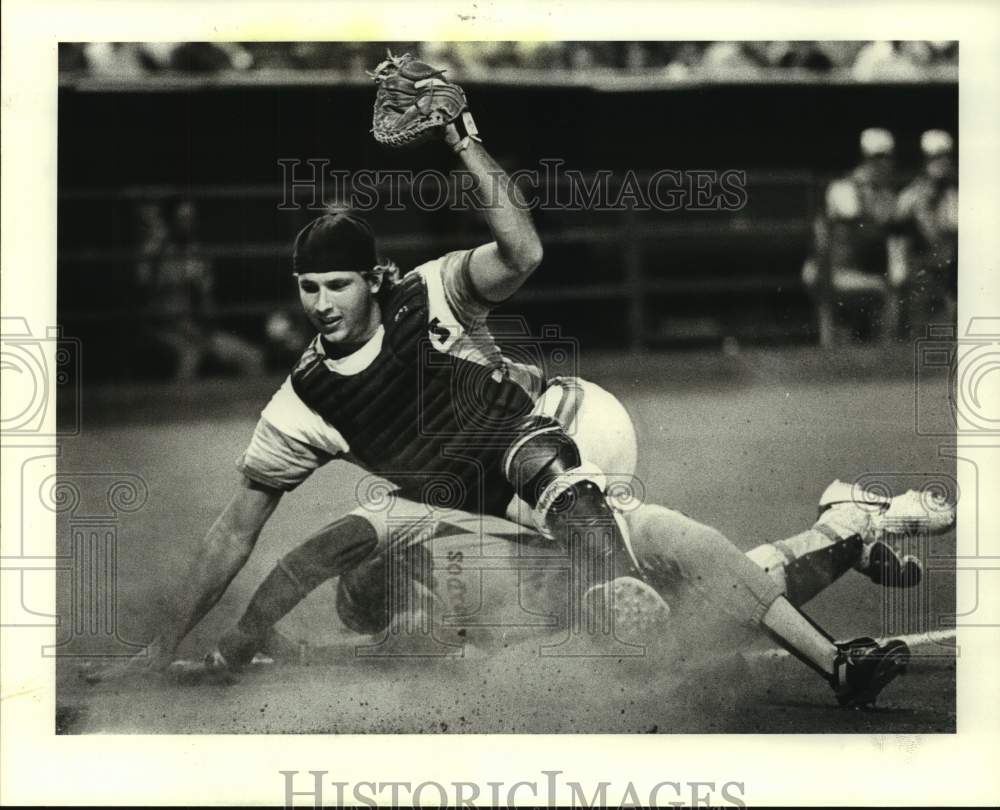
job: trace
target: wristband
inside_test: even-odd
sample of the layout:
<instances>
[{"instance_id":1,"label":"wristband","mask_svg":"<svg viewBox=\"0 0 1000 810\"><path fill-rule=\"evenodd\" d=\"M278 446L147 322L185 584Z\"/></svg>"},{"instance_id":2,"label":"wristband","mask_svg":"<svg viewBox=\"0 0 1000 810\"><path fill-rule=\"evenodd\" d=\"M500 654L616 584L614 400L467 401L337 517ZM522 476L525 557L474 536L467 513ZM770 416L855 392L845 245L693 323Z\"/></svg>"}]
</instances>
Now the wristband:
<instances>
[{"instance_id":1,"label":"wristband","mask_svg":"<svg viewBox=\"0 0 1000 810\"><path fill-rule=\"evenodd\" d=\"M472 140L481 143L482 141L475 123L470 112L466 109L459 117L445 127L444 136L446 142L456 154L467 149Z\"/></svg>"}]
</instances>

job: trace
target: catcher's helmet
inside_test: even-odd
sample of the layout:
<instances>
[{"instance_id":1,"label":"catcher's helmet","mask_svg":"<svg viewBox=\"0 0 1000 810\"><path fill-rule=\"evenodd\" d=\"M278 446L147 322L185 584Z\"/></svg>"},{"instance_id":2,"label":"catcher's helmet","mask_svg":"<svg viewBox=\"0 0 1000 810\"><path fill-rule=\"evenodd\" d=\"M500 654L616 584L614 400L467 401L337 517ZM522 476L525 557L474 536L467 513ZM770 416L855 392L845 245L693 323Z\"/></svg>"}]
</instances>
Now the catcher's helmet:
<instances>
[{"instance_id":1,"label":"catcher's helmet","mask_svg":"<svg viewBox=\"0 0 1000 810\"><path fill-rule=\"evenodd\" d=\"M304 227L296 236L293 253L293 273L298 274L312 272L349 271L366 272L372 270L377 263L374 233L367 222L355 214L340 212L320 216Z\"/></svg>"}]
</instances>

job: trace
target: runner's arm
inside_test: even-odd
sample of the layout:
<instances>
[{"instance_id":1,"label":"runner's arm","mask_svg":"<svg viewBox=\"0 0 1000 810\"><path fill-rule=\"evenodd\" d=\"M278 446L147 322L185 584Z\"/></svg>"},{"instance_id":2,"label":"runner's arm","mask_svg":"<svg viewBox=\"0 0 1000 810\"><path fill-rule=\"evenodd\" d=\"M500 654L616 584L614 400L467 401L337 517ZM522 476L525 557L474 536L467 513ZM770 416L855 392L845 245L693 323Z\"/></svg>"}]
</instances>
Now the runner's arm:
<instances>
[{"instance_id":1,"label":"runner's arm","mask_svg":"<svg viewBox=\"0 0 1000 810\"><path fill-rule=\"evenodd\" d=\"M163 668L169 665L180 642L201 620L217 602L248 559L265 524L279 503L283 492L256 482L242 475L237 489L224 509L207 533L193 560L175 609L166 626L150 649L150 664L156 668Z\"/></svg>"}]
</instances>

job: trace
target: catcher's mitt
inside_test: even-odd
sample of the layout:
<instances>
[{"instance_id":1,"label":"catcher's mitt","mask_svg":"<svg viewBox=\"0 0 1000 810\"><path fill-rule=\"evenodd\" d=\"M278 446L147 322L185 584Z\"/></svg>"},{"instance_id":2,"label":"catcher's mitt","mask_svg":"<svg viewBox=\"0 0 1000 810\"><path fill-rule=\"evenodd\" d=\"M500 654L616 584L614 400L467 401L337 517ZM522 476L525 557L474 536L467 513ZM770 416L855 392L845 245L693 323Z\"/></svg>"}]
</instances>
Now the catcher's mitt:
<instances>
[{"instance_id":1,"label":"catcher's mitt","mask_svg":"<svg viewBox=\"0 0 1000 810\"><path fill-rule=\"evenodd\" d=\"M374 72L369 72L377 85L374 108L372 133L378 142L389 147L409 146L441 135L456 152L467 147L470 138L479 141L478 132L467 108L466 96L461 87L445 79L443 72L407 54L396 57L389 52L387 59L378 65Z\"/></svg>"}]
</instances>

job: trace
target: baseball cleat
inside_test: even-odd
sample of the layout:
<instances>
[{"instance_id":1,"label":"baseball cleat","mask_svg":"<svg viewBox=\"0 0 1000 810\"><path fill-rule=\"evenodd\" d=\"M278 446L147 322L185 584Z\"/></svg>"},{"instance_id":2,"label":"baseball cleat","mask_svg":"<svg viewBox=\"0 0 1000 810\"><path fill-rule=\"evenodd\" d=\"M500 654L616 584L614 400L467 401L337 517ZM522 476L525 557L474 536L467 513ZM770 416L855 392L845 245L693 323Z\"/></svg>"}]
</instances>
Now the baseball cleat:
<instances>
[{"instance_id":1,"label":"baseball cleat","mask_svg":"<svg viewBox=\"0 0 1000 810\"><path fill-rule=\"evenodd\" d=\"M839 644L834 673L830 680L838 702L843 707L870 707L887 684L905 671L910 659L910 650L906 643L900 640L891 640L881 645L871 638L864 637Z\"/></svg>"},{"instance_id":2,"label":"baseball cleat","mask_svg":"<svg viewBox=\"0 0 1000 810\"><path fill-rule=\"evenodd\" d=\"M923 564L916 556L903 553L891 544L880 539L870 544L863 545L860 562L854 567L869 578L872 582L883 586L906 588L913 587L921 582L923 570Z\"/></svg>"},{"instance_id":3,"label":"baseball cleat","mask_svg":"<svg viewBox=\"0 0 1000 810\"><path fill-rule=\"evenodd\" d=\"M177 684L187 686L214 685L234 685L237 681L234 670L229 665L216 648L210 652L200 661L194 661L182 659L173 661L169 666L167 672L170 678Z\"/></svg>"},{"instance_id":4,"label":"baseball cleat","mask_svg":"<svg viewBox=\"0 0 1000 810\"><path fill-rule=\"evenodd\" d=\"M273 627L267 634L258 653L252 661L268 659L276 663L295 662L301 660L302 650L302 644L293 642Z\"/></svg>"},{"instance_id":5,"label":"baseball cleat","mask_svg":"<svg viewBox=\"0 0 1000 810\"><path fill-rule=\"evenodd\" d=\"M620 640L638 644L651 643L664 636L668 626L670 607L658 592L640 578L623 576L603 584L592 586L584 595L584 603L595 617L605 610L611 618L615 636Z\"/></svg>"},{"instance_id":6,"label":"baseball cleat","mask_svg":"<svg viewBox=\"0 0 1000 810\"><path fill-rule=\"evenodd\" d=\"M954 528L956 520L956 506L948 501L944 496L929 490L920 491L910 490L892 498L886 511L881 511L873 517L873 528L880 533L912 534L919 532L925 532L931 535L940 535Z\"/></svg>"},{"instance_id":7,"label":"baseball cleat","mask_svg":"<svg viewBox=\"0 0 1000 810\"><path fill-rule=\"evenodd\" d=\"M898 496L892 497L835 479L826 489L820 499L819 510L821 516L828 510L834 510L862 541L860 557L854 568L877 584L890 587L913 587L922 580L923 564L919 558L905 552L906 541L917 535L940 535L955 527L956 507L945 498L929 490L910 490Z\"/></svg>"},{"instance_id":8,"label":"baseball cleat","mask_svg":"<svg viewBox=\"0 0 1000 810\"><path fill-rule=\"evenodd\" d=\"M218 643L217 647L206 655L205 662L206 666L223 667L233 671L238 671L250 664L261 645L261 639L244 632L237 626L225 633Z\"/></svg>"},{"instance_id":9,"label":"baseball cleat","mask_svg":"<svg viewBox=\"0 0 1000 810\"><path fill-rule=\"evenodd\" d=\"M408 579L394 600L401 606L389 619L389 633L415 633L419 632L430 633L436 625L435 619L443 615L445 609L439 598L432 589L416 578Z\"/></svg>"},{"instance_id":10,"label":"baseball cleat","mask_svg":"<svg viewBox=\"0 0 1000 810\"><path fill-rule=\"evenodd\" d=\"M233 670L237 666L231 663L222 653L219 648L215 648L206 654L202 662L203 667L207 670L212 671Z\"/></svg>"},{"instance_id":11,"label":"baseball cleat","mask_svg":"<svg viewBox=\"0 0 1000 810\"><path fill-rule=\"evenodd\" d=\"M416 645L410 652L418 655L420 650L429 655L451 655L462 658L464 647L471 653L474 647L467 641L467 630L461 623L461 616L450 615L441 597L417 579L411 579L407 586L399 607L390 617L387 625L382 631L371 634L373 643L379 644L388 639L404 637Z\"/></svg>"}]
</instances>

